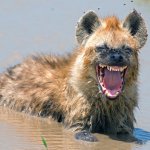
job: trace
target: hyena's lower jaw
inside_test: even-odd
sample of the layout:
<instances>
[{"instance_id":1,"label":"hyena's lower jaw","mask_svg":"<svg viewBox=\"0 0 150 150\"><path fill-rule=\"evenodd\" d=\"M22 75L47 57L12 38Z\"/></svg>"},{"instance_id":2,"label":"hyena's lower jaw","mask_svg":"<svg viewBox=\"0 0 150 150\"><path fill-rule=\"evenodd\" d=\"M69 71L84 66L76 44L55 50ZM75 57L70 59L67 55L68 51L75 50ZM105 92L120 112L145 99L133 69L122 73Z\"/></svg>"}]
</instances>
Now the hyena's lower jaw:
<instances>
[{"instance_id":1,"label":"hyena's lower jaw","mask_svg":"<svg viewBox=\"0 0 150 150\"><path fill-rule=\"evenodd\" d=\"M96 71L98 82L98 83L103 94L110 99L115 99L121 94L123 87L124 83L124 79L125 73L127 69L127 66L121 66L123 67L115 66L100 65L96 65Z\"/></svg>"}]
</instances>

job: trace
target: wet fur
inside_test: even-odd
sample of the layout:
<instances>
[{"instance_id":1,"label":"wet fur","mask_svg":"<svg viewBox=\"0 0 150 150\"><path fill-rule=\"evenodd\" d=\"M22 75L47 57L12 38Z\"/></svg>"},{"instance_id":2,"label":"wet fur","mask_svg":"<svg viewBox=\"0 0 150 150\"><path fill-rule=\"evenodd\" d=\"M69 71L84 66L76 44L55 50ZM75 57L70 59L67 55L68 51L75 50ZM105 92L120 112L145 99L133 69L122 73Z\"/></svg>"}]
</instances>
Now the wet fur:
<instances>
[{"instance_id":1,"label":"wet fur","mask_svg":"<svg viewBox=\"0 0 150 150\"><path fill-rule=\"evenodd\" d=\"M76 130L87 130L91 132L103 132L116 133L123 132L132 133L134 126L133 124L135 120L133 112L135 107L138 105L137 80L139 64L138 63L138 51L140 47L142 47L144 42L142 40L142 46L136 36L131 35L128 29L120 26L121 22L115 17L110 17L103 19L103 23L97 22L98 18L92 13L93 16L89 15L88 18L94 17L95 22L90 23L86 19L86 24L83 28L83 18L80 19L77 28L77 39L80 45L72 54L65 57L51 56L52 55L33 56L29 57L20 64L8 69L8 70L0 75L0 104L16 110L38 116L47 117L51 117L55 119L59 122L63 122L66 127ZM127 75L124 90L120 96L115 100L110 101L103 95L99 92L95 70L95 63L99 58L95 50L95 46L98 41L100 43L105 41L110 47L118 48L121 45L128 44L133 50L132 60ZM104 24L105 28L98 27L102 24ZM84 29L88 28L88 32L84 31ZM127 26L127 22L126 24L123 26Z\"/></svg>"}]
</instances>

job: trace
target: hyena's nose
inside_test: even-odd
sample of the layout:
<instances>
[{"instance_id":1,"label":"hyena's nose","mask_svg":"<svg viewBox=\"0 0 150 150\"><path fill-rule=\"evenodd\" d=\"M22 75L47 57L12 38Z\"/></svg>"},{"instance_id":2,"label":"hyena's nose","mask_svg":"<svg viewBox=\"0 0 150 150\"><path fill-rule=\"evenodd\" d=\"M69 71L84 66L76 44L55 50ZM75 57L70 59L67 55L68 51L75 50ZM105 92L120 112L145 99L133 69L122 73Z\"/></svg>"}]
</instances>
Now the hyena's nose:
<instances>
[{"instance_id":1,"label":"hyena's nose","mask_svg":"<svg viewBox=\"0 0 150 150\"><path fill-rule=\"evenodd\" d=\"M112 53L110 56L111 61L114 62L119 63L123 62L123 56L121 54L117 53Z\"/></svg>"}]
</instances>

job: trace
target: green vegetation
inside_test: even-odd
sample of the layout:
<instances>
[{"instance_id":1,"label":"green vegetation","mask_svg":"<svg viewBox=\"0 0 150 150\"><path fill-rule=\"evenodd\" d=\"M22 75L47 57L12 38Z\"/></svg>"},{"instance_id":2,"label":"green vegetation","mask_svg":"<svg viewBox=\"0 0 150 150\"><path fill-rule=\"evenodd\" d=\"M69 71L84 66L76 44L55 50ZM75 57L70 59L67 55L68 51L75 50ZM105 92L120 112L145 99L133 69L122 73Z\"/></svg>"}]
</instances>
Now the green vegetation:
<instances>
[{"instance_id":1,"label":"green vegetation","mask_svg":"<svg viewBox=\"0 0 150 150\"><path fill-rule=\"evenodd\" d=\"M42 136L41 135L43 145L45 146L46 150L48 150L48 146L46 141L44 137Z\"/></svg>"}]
</instances>

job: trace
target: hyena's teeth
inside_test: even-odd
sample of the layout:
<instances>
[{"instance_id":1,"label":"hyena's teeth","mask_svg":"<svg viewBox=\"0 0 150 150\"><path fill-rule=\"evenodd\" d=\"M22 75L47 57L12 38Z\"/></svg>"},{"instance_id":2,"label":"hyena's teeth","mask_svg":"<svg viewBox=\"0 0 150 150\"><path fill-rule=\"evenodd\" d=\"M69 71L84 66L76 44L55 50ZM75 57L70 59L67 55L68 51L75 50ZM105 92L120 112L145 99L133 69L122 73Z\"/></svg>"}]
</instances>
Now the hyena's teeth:
<instances>
[{"instance_id":1,"label":"hyena's teeth","mask_svg":"<svg viewBox=\"0 0 150 150\"><path fill-rule=\"evenodd\" d=\"M107 66L107 69L110 70L110 68L111 67Z\"/></svg>"},{"instance_id":2,"label":"hyena's teeth","mask_svg":"<svg viewBox=\"0 0 150 150\"><path fill-rule=\"evenodd\" d=\"M105 68L107 66L105 65L98 65L102 68Z\"/></svg>"},{"instance_id":3,"label":"hyena's teeth","mask_svg":"<svg viewBox=\"0 0 150 150\"><path fill-rule=\"evenodd\" d=\"M107 69L110 71L113 69L109 66L107 66Z\"/></svg>"},{"instance_id":4,"label":"hyena's teeth","mask_svg":"<svg viewBox=\"0 0 150 150\"><path fill-rule=\"evenodd\" d=\"M128 67L126 66L122 67L120 67L120 71L122 72Z\"/></svg>"},{"instance_id":5,"label":"hyena's teeth","mask_svg":"<svg viewBox=\"0 0 150 150\"><path fill-rule=\"evenodd\" d=\"M121 72L121 78L123 78L124 74L124 72Z\"/></svg>"},{"instance_id":6,"label":"hyena's teeth","mask_svg":"<svg viewBox=\"0 0 150 150\"><path fill-rule=\"evenodd\" d=\"M109 94L107 90L106 89L105 93L107 96Z\"/></svg>"},{"instance_id":7,"label":"hyena's teeth","mask_svg":"<svg viewBox=\"0 0 150 150\"><path fill-rule=\"evenodd\" d=\"M124 67L121 67L120 70L120 72L123 72L124 71Z\"/></svg>"},{"instance_id":8,"label":"hyena's teeth","mask_svg":"<svg viewBox=\"0 0 150 150\"><path fill-rule=\"evenodd\" d=\"M120 92L116 92L115 96L117 96L119 93Z\"/></svg>"},{"instance_id":9,"label":"hyena's teeth","mask_svg":"<svg viewBox=\"0 0 150 150\"><path fill-rule=\"evenodd\" d=\"M104 76L104 72L100 71L100 76L104 77L102 76Z\"/></svg>"},{"instance_id":10,"label":"hyena's teeth","mask_svg":"<svg viewBox=\"0 0 150 150\"><path fill-rule=\"evenodd\" d=\"M99 79L102 84L103 80L101 76Z\"/></svg>"},{"instance_id":11,"label":"hyena's teeth","mask_svg":"<svg viewBox=\"0 0 150 150\"><path fill-rule=\"evenodd\" d=\"M105 93L108 97L112 95L106 90ZM112 96L116 97L119 93L120 92L116 92L115 95Z\"/></svg>"},{"instance_id":12,"label":"hyena's teeth","mask_svg":"<svg viewBox=\"0 0 150 150\"><path fill-rule=\"evenodd\" d=\"M118 71L123 72L125 68L126 70L127 66L123 67L111 66L106 66L109 71Z\"/></svg>"}]
</instances>

